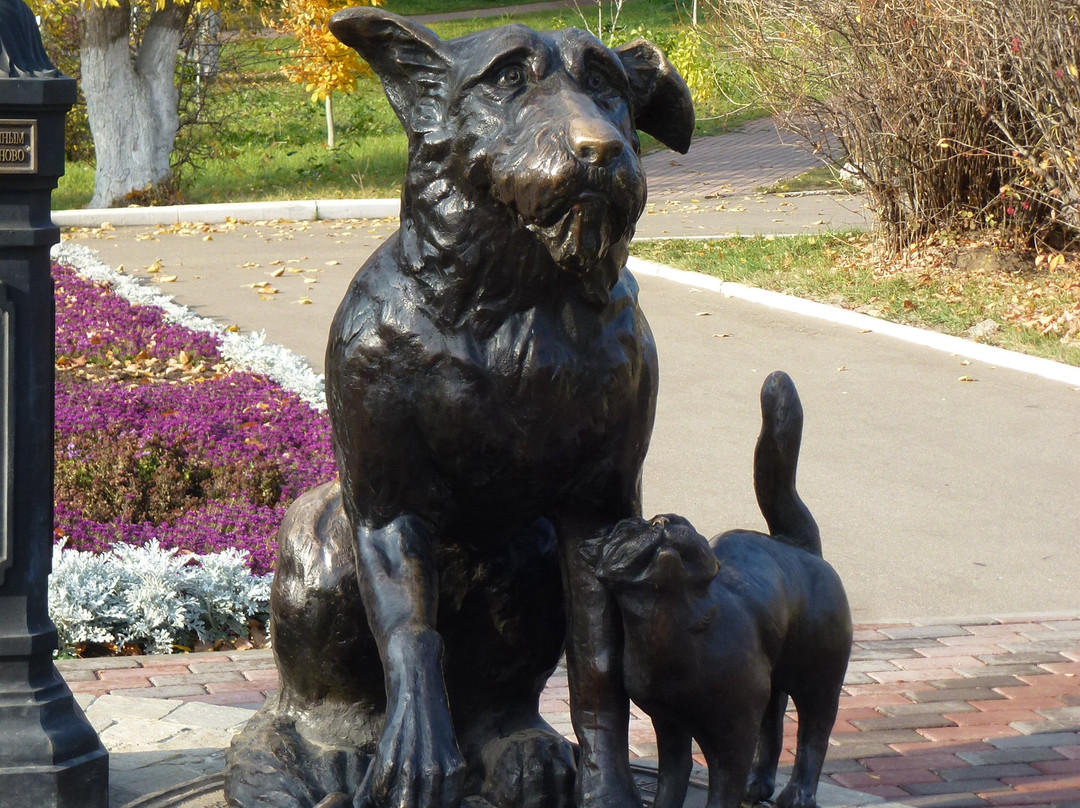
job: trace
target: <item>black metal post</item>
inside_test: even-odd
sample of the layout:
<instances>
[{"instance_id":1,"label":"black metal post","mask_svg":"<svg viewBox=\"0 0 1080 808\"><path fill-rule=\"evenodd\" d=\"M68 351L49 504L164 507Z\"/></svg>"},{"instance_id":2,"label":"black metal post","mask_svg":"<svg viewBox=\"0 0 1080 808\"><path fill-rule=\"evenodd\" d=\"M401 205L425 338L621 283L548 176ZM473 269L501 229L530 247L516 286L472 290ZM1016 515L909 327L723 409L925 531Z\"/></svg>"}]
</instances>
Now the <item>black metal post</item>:
<instances>
[{"instance_id":1,"label":"black metal post","mask_svg":"<svg viewBox=\"0 0 1080 808\"><path fill-rule=\"evenodd\" d=\"M77 98L75 81L59 74L46 58L37 26L23 0L0 0L0 804L15 808L106 808L108 801L108 754L51 661L58 639L48 613L48 578L51 568L53 514L54 310L49 248L59 240L59 230L51 221L51 194L64 170L64 117Z\"/></svg>"}]
</instances>

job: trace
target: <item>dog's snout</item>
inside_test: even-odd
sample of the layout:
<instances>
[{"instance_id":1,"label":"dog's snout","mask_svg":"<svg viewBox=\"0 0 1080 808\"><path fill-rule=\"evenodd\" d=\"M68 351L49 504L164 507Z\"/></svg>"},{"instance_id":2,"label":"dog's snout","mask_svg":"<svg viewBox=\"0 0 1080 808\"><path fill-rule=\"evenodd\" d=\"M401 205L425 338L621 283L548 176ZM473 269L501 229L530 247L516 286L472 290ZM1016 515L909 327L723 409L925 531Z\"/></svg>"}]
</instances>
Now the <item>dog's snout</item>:
<instances>
[{"instance_id":1,"label":"dog's snout","mask_svg":"<svg viewBox=\"0 0 1080 808\"><path fill-rule=\"evenodd\" d=\"M602 117L574 117L568 126L567 139L572 153L580 160L591 165L601 166L606 165L620 156L625 146L624 140L620 132Z\"/></svg>"}]
</instances>

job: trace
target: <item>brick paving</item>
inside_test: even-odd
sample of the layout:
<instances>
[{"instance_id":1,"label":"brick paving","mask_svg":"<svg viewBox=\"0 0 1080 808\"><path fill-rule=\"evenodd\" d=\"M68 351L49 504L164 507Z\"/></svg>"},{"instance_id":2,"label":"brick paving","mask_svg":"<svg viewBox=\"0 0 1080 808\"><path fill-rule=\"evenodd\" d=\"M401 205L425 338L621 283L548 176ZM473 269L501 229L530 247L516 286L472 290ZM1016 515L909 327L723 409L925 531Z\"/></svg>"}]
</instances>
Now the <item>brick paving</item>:
<instances>
[{"instance_id":1,"label":"brick paving","mask_svg":"<svg viewBox=\"0 0 1080 808\"><path fill-rule=\"evenodd\" d=\"M1030 806L1034 808L1080 808L1080 612L1066 615L888 623L856 626L853 651L823 781L908 805L935 808ZM276 690L277 676L270 650L58 661L58 668L81 699L108 694L254 708ZM565 668L559 667L542 696L541 711L558 731L571 735ZM655 740L647 716L633 707L630 731L632 757L655 757ZM793 711L789 716L782 768L793 761L795 721Z\"/></svg>"},{"instance_id":2,"label":"brick paving","mask_svg":"<svg viewBox=\"0 0 1080 808\"><path fill-rule=\"evenodd\" d=\"M802 173L822 163L809 149L802 147L796 134L778 129L773 119L763 118L745 124L735 131L720 136L695 139L687 156L664 150L647 154L643 161L648 183L648 196L651 203L664 204L672 200L709 199L748 193Z\"/></svg>"}]
</instances>

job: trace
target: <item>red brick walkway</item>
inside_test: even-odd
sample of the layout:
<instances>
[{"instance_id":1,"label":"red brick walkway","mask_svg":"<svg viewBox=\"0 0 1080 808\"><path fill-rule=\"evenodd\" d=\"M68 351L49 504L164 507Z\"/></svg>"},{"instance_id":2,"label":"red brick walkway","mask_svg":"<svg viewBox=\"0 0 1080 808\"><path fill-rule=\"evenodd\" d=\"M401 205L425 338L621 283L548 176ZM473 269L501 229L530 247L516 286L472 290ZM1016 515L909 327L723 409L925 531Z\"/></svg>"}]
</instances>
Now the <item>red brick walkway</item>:
<instances>
[{"instance_id":1,"label":"red brick walkway","mask_svg":"<svg viewBox=\"0 0 1080 808\"><path fill-rule=\"evenodd\" d=\"M910 805L943 808L978 806L1032 806L1036 808L1080 808L1080 613L1070 615L859 625L824 778L835 784ZM75 693L115 694L256 707L278 684L270 651L60 661L57 665ZM557 729L570 734L566 673L561 667L549 683L542 701L542 711ZM655 756L655 742L647 718L635 708L631 728L631 753L636 756ZM790 714L788 742L783 765L789 765L794 744L794 716Z\"/></svg>"}]
</instances>

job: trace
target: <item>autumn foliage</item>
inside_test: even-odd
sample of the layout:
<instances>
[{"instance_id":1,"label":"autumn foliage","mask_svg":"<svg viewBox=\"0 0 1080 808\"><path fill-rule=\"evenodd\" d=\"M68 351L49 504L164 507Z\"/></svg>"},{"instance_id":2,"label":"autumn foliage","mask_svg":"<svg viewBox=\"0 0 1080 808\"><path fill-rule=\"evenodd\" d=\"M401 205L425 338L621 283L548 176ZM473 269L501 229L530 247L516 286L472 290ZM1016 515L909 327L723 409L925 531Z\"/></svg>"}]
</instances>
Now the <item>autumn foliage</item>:
<instances>
[{"instance_id":1,"label":"autumn foliage","mask_svg":"<svg viewBox=\"0 0 1080 808\"><path fill-rule=\"evenodd\" d=\"M360 60L355 51L339 42L327 28L327 21L334 12L350 6L363 5L381 5L382 0L283 0L267 23L277 30L295 37L296 43L289 54L290 58L282 67L283 73L291 80L304 86L310 93L313 101L323 101L331 92L350 92L355 85L356 77L367 70L366 65Z\"/></svg>"}]
</instances>

